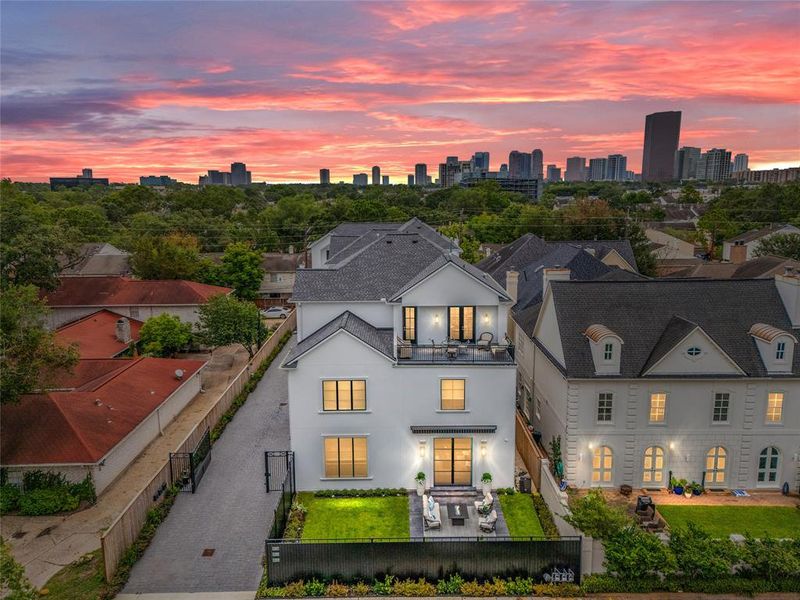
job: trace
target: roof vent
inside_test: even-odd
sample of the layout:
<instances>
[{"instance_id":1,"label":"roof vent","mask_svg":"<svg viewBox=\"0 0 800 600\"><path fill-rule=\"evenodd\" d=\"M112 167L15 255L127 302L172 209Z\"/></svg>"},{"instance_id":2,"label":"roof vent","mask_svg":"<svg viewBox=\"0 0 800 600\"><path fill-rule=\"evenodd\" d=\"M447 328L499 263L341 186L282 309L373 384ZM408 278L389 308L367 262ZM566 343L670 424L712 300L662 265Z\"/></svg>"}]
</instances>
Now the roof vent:
<instances>
[{"instance_id":1,"label":"roof vent","mask_svg":"<svg viewBox=\"0 0 800 600\"><path fill-rule=\"evenodd\" d=\"M100 399L95 399L94 402L95 405L99 407L100 406L102 406L102 403Z\"/></svg>"},{"instance_id":2,"label":"roof vent","mask_svg":"<svg viewBox=\"0 0 800 600\"><path fill-rule=\"evenodd\" d=\"M175 378L178 380L182 380L184 376L184 372L182 369L179 369L175 370Z\"/></svg>"}]
</instances>

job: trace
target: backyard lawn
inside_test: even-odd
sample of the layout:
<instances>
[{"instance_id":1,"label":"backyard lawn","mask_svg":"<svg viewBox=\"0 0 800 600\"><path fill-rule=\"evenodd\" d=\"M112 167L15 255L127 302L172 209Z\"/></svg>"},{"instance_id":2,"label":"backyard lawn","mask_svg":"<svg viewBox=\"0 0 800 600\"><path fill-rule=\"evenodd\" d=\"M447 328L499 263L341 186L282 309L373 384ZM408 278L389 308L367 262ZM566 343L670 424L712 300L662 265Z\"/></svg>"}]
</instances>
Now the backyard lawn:
<instances>
[{"instance_id":1,"label":"backyard lawn","mask_svg":"<svg viewBox=\"0 0 800 600\"><path fill-rule=\"evenodd\" d=\"M660 505L657 509L671 527L681 526L691 521L701 526L715 537L726 537L732 534L744 534L748 532L756 538L765 533L777 538L800 537L800 510L794 507L780 506L706 506Z\"/></svg>"},{"instance_id":2,"label":"backyard lawn","mask_svg":"<svg viewBox=\"0 0 800 600\"><path fill-rule=\"evenodd\" d=\"M529 494L519 493L511 495L499 495L500 504L511 536L545 536L534 507L532 498Z\"/></svg>"},{"instance_id":3,"label":"backyard lawn","mask_svg":"<svg viewBox=\"0 0 800 600\"><path fill-rule=\"evenodd\" d=\"M356 498L316 498L312 493L300 492L297 499L307 510L302 536L302 540L319 539L336 539L382 537L406 539L410 538L408 496Z\"/></svg>"}]
</instances>

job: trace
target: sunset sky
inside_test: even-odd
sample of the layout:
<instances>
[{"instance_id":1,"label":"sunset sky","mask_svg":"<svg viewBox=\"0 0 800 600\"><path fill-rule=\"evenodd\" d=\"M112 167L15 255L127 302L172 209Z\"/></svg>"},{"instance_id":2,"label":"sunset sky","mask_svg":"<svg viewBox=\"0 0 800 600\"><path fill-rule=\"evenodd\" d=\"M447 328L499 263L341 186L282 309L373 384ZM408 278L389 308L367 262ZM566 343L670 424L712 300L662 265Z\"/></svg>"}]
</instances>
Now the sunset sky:
<instances>
[{"instance_id":1,"label":"sunset sky","mask_svg":"<svg viewBox=\"0 0 800 600\"><path fill-rule=\"evenodd\" d=\"M681 144L749 153L751 168L800 166L800 3L742 2L511 2L173 2L12 2L2 1L2 131L0 175L17 180L44 181L50 176L72 176L85 166L114 181L138 181L139 175L164 174L192 183L209 168L227 170L231 161L246 161L255 181L317 181L319 167L331 168L332 181L352 182L352 175L376 164L398 184L417 162L428 162L430 175L447 154L468 158L474 151L490 151L493 171L515 150L543 149L545 162L563 166L567 155L594 157L618 152L628 155L628 168L640 172L645 114L662 110L683 110Z\"/></svg>"}]
</instances>

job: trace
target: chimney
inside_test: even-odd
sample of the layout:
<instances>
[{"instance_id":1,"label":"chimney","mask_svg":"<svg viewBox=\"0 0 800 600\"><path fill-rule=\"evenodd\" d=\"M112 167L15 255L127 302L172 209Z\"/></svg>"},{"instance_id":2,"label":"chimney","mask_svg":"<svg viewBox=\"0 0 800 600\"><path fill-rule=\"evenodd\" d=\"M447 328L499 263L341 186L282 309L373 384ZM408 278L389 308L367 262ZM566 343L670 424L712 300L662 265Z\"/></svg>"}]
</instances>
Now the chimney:
<instances>
[{"instance_id":1,"label":"chimney","mask_svg":"<svg viewBox=\"0 0 800 600\"><path fill-rule=\"evenodd\" d=\"M775 275L775 284L785 308L791 322L793 328L800 327L800 274L794 269L790 267L786 267L784 273Z\"/></svg>"},{"instance_id":2,"label":"chimney","mask_svg":"<svg viewBox=\"0 0 800 600\"><path fill-rule=\"evenodd\" d=\"M551 281L570 281L570 269L557 266L552 268L544 268L542 271L543 285L542 289L545 293Z\"/></svg>"},{"instance_id":3,"label":"chimney","mask_svg":"<svg viewBox=\"0 0 800 600\"><path fill-rule=\"evenodd\" d=\"M740 264L746 262L747 258L747 245L730 245L730 262L734 264Z\"/></svg>"},{"instance_id":4,"label":"chimney","mask_svg":"<svg viewBox=\"0 0 800 600\"><path fill-rule=\"evenodd\" d=\"M121 342L128 344L131 340L131 330L130 321L126 317L122 317L117 320L115 329L116 339Z\"/></svg>"},{"instance_id":5,"label":"chimney","mask_svg":"<svg viewBox=\"0 0 800 600\"><path fill-rule=\"evenodd\" d=\"M518 288L519 272L515 270L511 270L506 272L506 290L511 299L516 303L518 296Z\"/></svg>"}]
</instances>

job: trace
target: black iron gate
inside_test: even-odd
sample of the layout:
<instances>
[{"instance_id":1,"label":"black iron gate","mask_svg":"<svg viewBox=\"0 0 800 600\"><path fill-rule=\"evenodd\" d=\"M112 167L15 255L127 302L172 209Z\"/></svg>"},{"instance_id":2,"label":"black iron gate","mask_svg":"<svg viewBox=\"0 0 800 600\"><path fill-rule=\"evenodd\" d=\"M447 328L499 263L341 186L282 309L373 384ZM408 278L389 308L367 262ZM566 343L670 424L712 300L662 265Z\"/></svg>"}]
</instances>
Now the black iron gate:
<instances>
[{"instance_id":1,"label":"black iron gate","mask_svg":"<svg viewBox=\"0 0 800 600\"><path fill-rule=\"evenodd\" d=\"M294 453L290 451L265 451L265 481L267 493L274 492L280 493L277 505L274 511L269 537L273 539L281 538L284 534L296 488L294 461Z\"/></svg>"},{"instance_id":2,"label":"black iron gate","mask_svg":"<svg viewBox=\"0 0 800 600\"><path fill-rule=\"evenodd\" d=\"M170 453L170 473L172 483L180 485L180 491L195 493L199 483L208 467L211 457L211 447L210 432L207 428L196 446L191 452Z\"/></svg>"}]
</instances>

